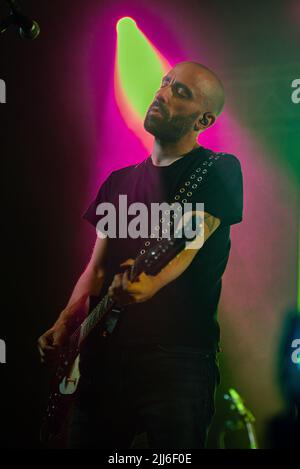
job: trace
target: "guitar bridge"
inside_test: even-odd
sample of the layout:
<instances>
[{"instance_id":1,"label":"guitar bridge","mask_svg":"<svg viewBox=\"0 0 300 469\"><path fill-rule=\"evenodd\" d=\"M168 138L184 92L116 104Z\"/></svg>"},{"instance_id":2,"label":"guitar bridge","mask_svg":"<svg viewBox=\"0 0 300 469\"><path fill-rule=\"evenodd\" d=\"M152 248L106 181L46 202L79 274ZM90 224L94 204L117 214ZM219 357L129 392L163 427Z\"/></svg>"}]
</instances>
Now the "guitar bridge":
<instances>
[{"instance_id":1,"label":"guitar bridge","mask_svg":"<svg viewBox=\"0 0 300 469\"><path fill-rule=\"evenodd\" d=\"M73 386L75 386L77 382L77 378L71 379L73 378L66 378L66 382L67 384L71 384L71 383L75 385Z\"/></svg>"}]
</instances>

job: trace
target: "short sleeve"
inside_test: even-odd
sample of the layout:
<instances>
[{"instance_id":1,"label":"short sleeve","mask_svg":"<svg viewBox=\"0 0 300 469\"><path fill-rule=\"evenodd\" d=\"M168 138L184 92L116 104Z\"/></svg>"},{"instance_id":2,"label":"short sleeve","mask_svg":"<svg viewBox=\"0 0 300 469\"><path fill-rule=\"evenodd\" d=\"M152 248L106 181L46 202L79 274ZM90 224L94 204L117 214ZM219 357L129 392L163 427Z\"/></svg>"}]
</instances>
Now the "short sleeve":
<instances>
[{"instance_id":1,"label":"short sleeve","mask_svg":"<svg viewBox=\"0 0 300 469\"><path fill-rule=\"evenodd\" d=\"M202 200L198 201L204 203L204 211L220 219L222 225L231 225L241 222L243 217L243 179L241 167L239 160L233 155L229 154L222 154L220 158L216 161L211 173L199 194Z\"/></svg>"},{"instance_id":2,"label":"short sleeve","mask_svg":"<svg viewBox=\"0 0 300 469\"><path fill-rule=\"evenodd\" d=\"M95 198L90 204L82 216L85 220L89 221L92 225L96 227L99 220L100 220L101 216L96 214L96 210L98 205L105 202L110 202L111 194L110 195L111 178L111 174L102 184L99 189Z\"/></svg>"}]
</instances>

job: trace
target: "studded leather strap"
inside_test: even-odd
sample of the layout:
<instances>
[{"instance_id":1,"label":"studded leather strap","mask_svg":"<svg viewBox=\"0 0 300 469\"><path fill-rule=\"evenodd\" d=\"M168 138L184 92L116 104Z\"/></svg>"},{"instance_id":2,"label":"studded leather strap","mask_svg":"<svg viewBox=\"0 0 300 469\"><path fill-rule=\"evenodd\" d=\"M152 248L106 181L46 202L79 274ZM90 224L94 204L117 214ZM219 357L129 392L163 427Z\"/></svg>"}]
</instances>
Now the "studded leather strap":
<instances>
[{"instance_id":1,"label":"studded leather strap","mask_svg":"<svg viewBox=\"0 0 300 469\"><path fill-rule=\"evenodd\" d=\"M187 180L181 186L176 193L171 204L171 206L177 203L187 203L192 196L194 192L203 182L207 177L209 170L220 157L223 153L215 153L209 150L206 150L207 156L191 174ZM159 242L162 238L157 236L157 233L152 232L150 235L151 241L147 240L144 244L138 253L143 255L150 247L154 241ZM165 210L160 221L162 224L164 221L164 216L169 215L170 210ZM177 213L175 211L171 215L173 219L177 217ZM159 227L157 224L154 228L154 231L159 232ZM172 225L173 221L171 219L168 223L168 225ZM181 207L179 207L181 211Z\"/></svg>"}]
</instances>

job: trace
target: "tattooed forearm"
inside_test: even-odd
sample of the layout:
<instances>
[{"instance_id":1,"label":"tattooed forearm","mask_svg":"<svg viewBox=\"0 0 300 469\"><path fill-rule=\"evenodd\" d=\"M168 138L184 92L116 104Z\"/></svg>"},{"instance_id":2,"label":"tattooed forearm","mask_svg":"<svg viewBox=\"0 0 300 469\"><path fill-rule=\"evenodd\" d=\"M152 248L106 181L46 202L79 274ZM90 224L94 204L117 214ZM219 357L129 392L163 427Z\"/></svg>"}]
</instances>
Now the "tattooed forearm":
<instances>
[{"instance_id":1,"label":"tattooed forearm","mask_svg":"<svg viewBox=\"0 0 300 469\"><path fill-rule=\"evenodd\" d=\"M204 216L205 232L205 240L217 229L220 224L220 219L209 214L210 213L204 212Z\"/></svg>"}]
</instances>

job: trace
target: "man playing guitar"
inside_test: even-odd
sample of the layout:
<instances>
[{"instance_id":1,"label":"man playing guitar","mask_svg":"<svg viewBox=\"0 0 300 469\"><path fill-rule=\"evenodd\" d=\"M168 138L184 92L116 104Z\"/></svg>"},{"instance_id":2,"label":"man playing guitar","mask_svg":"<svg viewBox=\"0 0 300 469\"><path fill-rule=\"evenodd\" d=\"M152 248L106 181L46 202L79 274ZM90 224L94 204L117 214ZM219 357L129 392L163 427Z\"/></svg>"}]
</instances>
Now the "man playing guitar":
<instances>
[{"instance_id":1,"label":"man playing guitar","mask_svg":"<svg viewBox=\"0 0 300 469\"><path fill-rule=\"evenodd\" d=\"M148 246L138 238L98 236L89 262L76 284L68 304L52 327L41 336L38 342L42 362L50 362L56 358L78 323L78 312L85 311L105 293L122 310L112 334L102 333L96 328L80 349L80 379L69 429L69 448L129 448L137 431L146 431L150 448L188 449L205 447L207 432L214 413L214 397L219 378L217 359L219 339L219 328L216 318L217 308L221 292L222 277L228 261L231 244L230 226L242 220L243 202L243 183L239 160L232 154L217 154L197 144L197 136L212 125L223 109L224 93L222 83L212 71L197 62L180 62L164 77L144 120L144 128L155 137L152 154L141 163L112 172L100 188L98 194L83 216L96 227L102 217L96 209L100 203L109 202L116 207L119 194L127 195L128 204L142 203L149 207L153 203L169 202L184 194L180 202L204 203L204 242L201 247L182 250L154 276L143 272L134 280L130 279L129 270L142 246ZM197 177L199 169L207 158L207 178ZM213 167L209 168L209 154L211 159L218 155Z\"/></svg>"}]
</instances>

